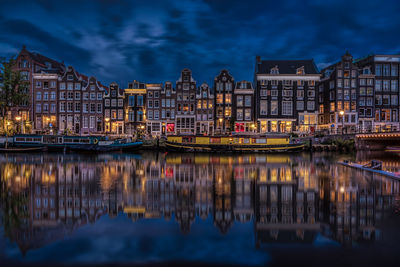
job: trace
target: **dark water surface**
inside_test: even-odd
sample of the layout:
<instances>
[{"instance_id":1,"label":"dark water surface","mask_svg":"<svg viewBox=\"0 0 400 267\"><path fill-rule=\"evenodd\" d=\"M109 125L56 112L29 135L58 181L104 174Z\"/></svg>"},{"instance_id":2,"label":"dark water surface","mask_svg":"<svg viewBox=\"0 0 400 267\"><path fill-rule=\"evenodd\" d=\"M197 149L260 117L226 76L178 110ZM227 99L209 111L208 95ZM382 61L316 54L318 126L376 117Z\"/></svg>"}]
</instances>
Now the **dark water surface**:
<instances>
[{"instance_id":1,"label":"dark water surface","mask_svg":"<svg viewBox=\"0 0 400 267\"><path fill-rule=\"evenodd\" d=\"M1 194L0 207L0 262L25 264L60 263L83 264L130 263L141 264L188 263L254 265L305 264L320 266L356 263L364 266L397 264L400 253L400 182L340 166L335 162L345 159L366 163L370 158L383 160L385 170L400 171L400 158L393 154L359 154L355 155L323 154L236 155L208 154L167 154L154 152L137 154L108 154L96 155L62 154L0 155Z\"/></svg>"}]
</instances>

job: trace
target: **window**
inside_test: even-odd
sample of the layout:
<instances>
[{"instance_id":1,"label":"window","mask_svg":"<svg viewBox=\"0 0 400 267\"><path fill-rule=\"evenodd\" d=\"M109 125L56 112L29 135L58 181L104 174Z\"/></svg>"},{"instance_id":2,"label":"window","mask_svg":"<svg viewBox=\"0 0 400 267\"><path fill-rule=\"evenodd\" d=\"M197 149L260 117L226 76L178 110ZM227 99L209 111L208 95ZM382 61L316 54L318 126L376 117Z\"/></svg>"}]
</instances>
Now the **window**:
<instances>
[{"instance_id":1,"label":"window","mask_svg":"<svg viewBox=\"0 0 400 267\"><path fill-rule=\"evenodd\" d=\"M278 90L271 90L271 96L273 97L277 97L278 95Z\"/></svg>"},{"instance_id":2,"label":"window","mask_svg":"<svg viewBox=\"0 0 400 267\"><path fill-rule=\"evenodd\" d=\"M50 88L56 88L56 81L51 81L50 84Z\"/></svg>"},{"instance_id":3,"label":"window","mask_svg":"<svg viewBox=\"0 0 400 267\"><path fill-rule=\"evenodd\" d=\"M260 96L267 96L267 90L263 89L261 90L260 91Z\"/></svg>"},{"instance_id":4,"label":"window","mask_svg":"<svg viewBox=\"0 0 400 267\"><path fill-rule=\"evenodd\" d=\"M296 104L296 109L300 111L304 110L304 101L297 101Z\"/></svg>"},{"instance_id":5,"label":"window","mask_svg":"<svg viewBox=\"0 0 400 267\"><path fill-rule=\"evenodd\" d=\"M366 79L360 79L360 84L361 86L365 86L366 84Z\"/></svg>"},{"instance_id":6,"label":"window","mask_svg":"<svg viewBox=\"0 0 400 267\"><path fill-rule=\"evenodd\" d=\"M96 98L96 93L92 92L90 94L90 100L95 100Z\"/></svg>"},{"instance_id":7,"label":"window","mask_svg":"<svg viewBox=\"0 0 400 267\"><path fill-rule=\"evenodd\" d=\"M315 109L315 102L313 101L307 101L307 110L312 111Z\"/></svg>"},{"instance_id":8,"label":"window","mask_svg":"<svg viewBox=\"0 0 400 267\"><path fill-rule=\"evenodd\" d=\"M105 107L110 107L110 99L105 99Z\"/></svg>"},{"instance_id":9,"label":"window","mask_svg":"<svg viewBox=\"0 0 400 267\"><path fill-rule=\"evenodd\" d=\"M383 67L383 76L390 76L390 65L388 64L384 64Z\"/></svg>"},{"instance_id":10,"label":"window","mask_svg":"<svg viewBox=\"0 0 400 267\"><path fill-rule=\"evenodd\" d=\"M335 87L334 82L335 81L330 81L329 84L329 88L332 89Z\"/></svg>"},{"instance_id":11,"label":"window","mask_svg":"<svg viewBox=\"0 0 400 267\"><path fill-rule=\"evenodd\" d=\"M344 79L344 86L345 88L349 88L350 86L350 80L346 79Z\"/></svg>"},{"instance_id":12,"label":"window","mask_svg":"<svg viewBox=\"0 0 400 267\"><path fill-rule=\"evenodd\" d=\"M304 98L304 90L297 90L297 98L301 99Z\"/></svg>"},{"instance_id":13,"label":"window","mask_svg":"<svg viewBox=\"0 0 400 267\"><path fill-rule=\"evenodd\" d=\"M226 91L231 91L232 89L232 83L228 82L227 84L226 82Z\"/></svg>"},{"instance_id":14,"label":"window","mask_svg":"<svg viewBox=\"0 0 400 267\"><path fill-rule=\"evenodd\" d=\"M359 105L361 106L365 106L365 98L364 97L360 97L359 101Z\"/></svg>"},{"instance_id":15,"label":"window","mask_svg":"<svg viewBox=\"0 0 400 267\"><path fill-rule=\"evenodd\" d=\"M389 80L384 80L383 83L383 91L389 91Z\"/></svg>"},{"instance_id":16,"label":"window","mask_svg":"<svg viewBox=\"0 0 400 267\"><path fill-rule=\"evenodd\" d=\"M398 74L398 65L393 64L391 67L391 76L397 76Z\"/></svg>"},{"instance_id":17,"label":"window","mask_svg":"<svg viewBox=\"0 0 400 267\"><path fill-rule=\"evenodd\" d=\"M267 100L260 100L260 115L267 115L268 105Z\"/></svg>"},{"instance_id":18,"label":"window","mask_svg":"<svg viewBox=\"0 0 400 267\"><path fill-rule=\"evenodd\" d=\"M367 95L373 95L373 88L372 87L368 87L367 90Z\"/></svg>"},{"instance_id":19,"label":"window","mask_svg":"<svg viewBox=\"0 0 400 267\"><path fill-rule=\"evenodd\" d=\"M72 112L73 110L73 103L72 102L68 102L67 105L67 110L68 112Z\"/></svg>"},{"instance_id":20,"label":"window","mask_svg":"<svg viewBox=\"0 0 400 267\"><path fill-rule=\"evenodd\" d=\"M75 112L80 112L81 110L81 103L79 102L77 103L75 103Z\"/></svg>"},{"instance_id":21,"label":"window","mask_svg":"<svg viewBox=\"0 0 400 267\"><path fill-rule=\"evenodd\" d=\"M60 102L60 112L65 112L65 102Z\"/></svg>"},{"instance_id":22,"label":"window","mask_svg":"<svg viewBox=\"0 0 400 267\"><path fill-rule=\"evenodd\" d=\"M375 66L375 75L378 76L382 76L382 65L378 64Z\"/></svg>"},{"instance_id":23,"label":"window","mask_svg":"<svg viewBox=\"0 0 400 267\"><path fill-rule=\"evenodd\" d=\"M237 121L238 120L243 120L243 110L242 109L238 109L236 112Z\"/></svg>"},{"instance_id":24,"label":"window","mask_svg":"<svg viewBox=\"0 0 400 267\"><path fill-rule=\"evenodd\" d=\"M216 103L219 104L223 104L223 94L217 94L217 96Z\"/></svg>"},{"instance_id":25,"label":"window","mask_svg":"<svg viewBox=\"0 0 400 267\"><path fill-rule=\"evenodd\" d=\"M154 98L159 98L159 91L155 91L154 94Z\"/></svg>"},{"instance_id":26,"label":"window","mask_svg":"<svg viewBox=\"0 0 400 267\"><path fill-rule=\"evenodd\" d=\"M292 101L283 101L282 104L282 115L292 115Z\"/></svg>"},{"instance_id":27,"label":"window","mask_svg":"<svg viewBox=\"0 0 400 267\"><path fill-rule=\"evenodd\" d=\"M118 120L122 120L123 118L123 110L122 109L118 109Z\"/></svg>"},{"instance_id":28,"label":"window","mask_svg":"<svg viewBox=\"0 0 400 267\"><path fill-rule=\"evenodd\" d=\"M153 118L153 112L154 111L150 110L147 112L147 116L149 120L152 120ZM131 111L129 112L134 114L134 112Z\"/></svg>"},{"instance_id":29,"label":"window","mask_svg":"<svg viewBox=\"0 0 400 267\"><path fill-rule=\"evenodd\" d=\"M97 100L102 100L103 96L102 97L102 93L97 93Z\"/></svg>"},{"instance_id":30,"label":"window","mask_svg":"<svg viewBox=\"0 0 400 267\"><path fill-rule=\"evenodd\" d=\"M336 103L332 102L330 104L330 112L335 112L335 104Z\"/></svg>"},{"instance_id":31,"label":"window","mask_svg":"<svg viewBox=\"0 0 400 267\"><path fill-rule=\"evenodd\" d=\"M84 94L83 92L83 100L89 100L89 93L85 92ZM110 101L111 100L107 99L106 101L106 103L107 101L109 106Z\"/></svg>"},{"instance_id":32,"label":"window","mask_svg":"<svg viewBox=\"0 0 400 267\"><path fill-rule=\"evenodd\" d=\"M243 96L237 96L237 107L242 107L243 105Z\"/></svg>"},{"instance_id":33,"label":"window","mask_svg":"<svg viewBox=\"0 0 400 267\"><path fill-rule=\"evenodd\" d=\"M36 100L41 100L41 92L37 92L36 96Z\"/></svg>"},{"instance_id":34,"label":"window","mask_svg":"<svg viewBox=\"0 0 400 267\"><path fill-rule=\"evenodd\" d=\"M293 95L293 91L291 90L283 90L283 96L286 97L292 97Z\"/></svg>"},{"instance_id":35,"label":"window","mask_svg":"<svg viewBox=\"0 0 400 267\"><path fill-rule=\"evenodd\" d=\"M90 113L95 113L96 112L95 108L95 104L94 103L90 103Z\"/></svg>"},{"instance_id":36,"label":"window","mask_svg":"<svg viewBox=\"0 0 400 267\"><path fill-rule=\"evenodd\" d=\"M128 98L128 106L132 107L135 106L135 96L133 95L129 95ZM149 107L151 107L150 105Z\"/></svg>"},{"instance_id":37,"label":"window","mask_svg":"<svg viewBox=\"0 0 400 267\"><path fill-rule=\"evenodd\" d=\"M43 100L48 100L48 92L44 92L43 95Z\"/></svg>"},{"instance_id":38,"label":"window","mask_svg":"<svg viewBox=\"0 0 400 267\"><path fill-rule=\"evenodd\" d=\"M56 92L54 91L53 90L50 94L50 98L51 100L55 100L56 98Z\"/></svg>"},{"instance_id":39,"label":"window","mask_svg":"<svg viewBox=\"0 0 400 267\"><path fill-rule=\"evenodd\" d=\"M79 83L75 83L75 90L80 90L81 88L81 84Z\"/></svg>"},{"instance_id":40,"label":"window","mask_svg":"<svg viewBox=\"0 0 400 267\"><path fill-rule=\"evenodd\" d=\"M245 106L247 107L251 107L251 96L245 96Z\"/></svg>"},{"instance_id":41,"label":"window","mask_svg":"<svg viewBox=\"0 0 400 267\"><path fill-rule=\"evenodd\" d=\"M36 112L39 113L41 112L41 104L36 104Z\"/></svg>"},{"instance_id":42,"label":"window","mask_svg":"<svg viewBox=\"0 0 400 267\"><path fill-rule=\"evenodd\" d=\"M315 91L313 90L308 90L308 97L310 98L314 98L315 96Z\"/></svg>"},{"instance_id":43,"label":"window","mask_svg":"<svg viewBox=\"0 0 400 267\"><path fill-rule=\"evenodd\" d=\"M245 109L245 120L251 120L251 109Z\"/></svg>"},{"instance_id":44,"label":"window","mask_svg":"<svg viewBox=\"0 0 400 267\"><path fill-rule=\"evenodd\" d=\"M76 100L80 100L81 96L80 92L75 92L75 98Z\"/></svg>"},{"instance_id":45,"label":"window","mask_svg":"<svg viewBox=\"0 0 400 267\"><path fill-rule=\"evenodd\" d=\"M154 100L154 108L159 108L159 100Z\"/></svg>"},{"instance_id":46,"label":"window","mask_svg":"<svg viewBox=\"0 0 400 267\"><path fill-rule=\"evenodd\" d=\"M225 94L225 103L227 104L231 104L232 102L232 94L228 93L230 94Z\"/></svg>"},{"instance_id":47,"label":"window","mask_svg":"<svg viewBox=\"0 0 400 267\"><path fill-rule=\"evenodd\" d=\"M154 120L158 120L159 118L159 110L154 110Z\"/></svg>"},{"instance_id":48,"label":"window","mask_svg":"<svg viewBox=\"0 0 400 267\"><path fill-rule=\"evenodd\" d=\"M152 108L153 106L153 101L152 100L148 100L148 108Z\"/></svg>"},{"instance_id":49,"label":"window","mask_svg":"<svg viewBox=\"0 0 400 267\"><path fill-rule=\"evenodd\" d=\"M391 95L391 105L394 105L392 106L397 105L398 105L398 96L396 95Z\"/></svg>"},{"instance_id":50,"label":"window","mask_svg":"<svg viewBox=\"0 0 400 267\"><path fill-rule=\"evenodd\" d=\"M356 87L356 81L357 80L353 79L351 81L351 87L354 88Z\"/></svg>"},{"instance_id":51,"label":"window","mask_svg":"<svg viewBox=\"0 0 400 267\"><path fill-rule=\"evenodd\" d=\"M397 92L398 90L398 84L397 80L391 80L391 91L393 92Z\"/></svg>"},{"instance_id":52,"label":"window","mask_svg":"<svg viewBox=\"0 0 400 267\"><path fill-rule=\"evenodd\" d=\"M143 96L142 95L138 95L137 98L137 105L139 106L143 106Z\"/></svg>"},{"instance_id":53,"label":"window","mask_svg":"<svg viewBox=\"0 0 400 267\"><path fill-rule=\"evenodd\" d=\"M278 101L271 101L271 115L278 115Z\"/></svg>"},{"instance_id":54,"label":"window","mask_svg":"<svg viewBox=\"0 0 400 267\"><path fill-rule=\"evenodd\" d=\"M376 95L375 98L375 105L382 105L382 96L380 95Z\"/></svg>"},{"instance_id":55,"label":"window","mask_svg":"<svg viewBox=\"0 0 400 267\"><path fill-rule=\"evenodd\" d=\"M225 117L231 117L231 107L225 107Z\"/></svg>"},{"instance_id":56,"label":"window","mask_svg":"<svg viewBox=\"0 0 400 267\"><path fill-rule=\"evenodd\" d=\"M68 92L67 97L68 100L73 100L74 95L73 92Z\"/></svg>"},{"instance_id":57,"label":"window","mask_svg":"<svg viewBox=\"0 0 400 267\"><path fill-rule=\"evenodd\" d=\"M73 80L73 75L69 74L68 76L67 74L67 80Z\"/></svg>"},{"instance_id":58,"label":"window","mask_svg":"<svg viewBox=\"0 0 400 267\"><path fill-rule=\"evenodd\" d=\"M342 84L342 79L338 79L337 82L337 87L342 87L343 83Z\"/></svg>"},{"instance_id":59,"label":"window","mask_svg":"<svg viewBox=\"0 0 400 267\"><path fill-rule=\"evenodd\" d=\"M389 105L390 104L390 100L389 95L383 95L383 105Z\"/></svg>"},{"instance_id":60,"label":"window","mask_svg":"<svg viewBox=\"0 0 400 267\"><path fill-rule=\"evenodd\" d=\"M41 81L36 81L36 88L40 88L41 86Z\"/></svg>"},{"instance_id":61,"label":"window","mask_svg":"<svg viewBox=\"0 0 400 267\"><path fill-rule=\"evenodd\" d=\"M162 99L161 102L161 106L164 107L165 107L165 99Z\"/></svg>"},{"instance_id":62,"label":"window","mask_svg":"<svg viewBox=\"0 0 400 267\"><path fill-rule=\"evenodd\" d=\"M337 71L337 77L342 77L343 75L343 71L339 69Z\"/></svg>"},{"instance_id":63,"label":"window","mask_svg":"<svg viewBox=\"0 0 400 267\"><path fill-rule=\"evenodd\" d=\"M49 112L54 113L56 112L56 104L52 103L51 106L51 111Z\"/></svg>"},{"instance_id":64,"label":"window","mask_svg":"<svg viewBox=\"0 0 400 267\"><path fill-rule=\"evenodd\" d=\"M97 113L102 113L102 105L103 104L99 103L97 105Z\"/></svg>"},{"instance_id":65,"label":"window","mask_svg":"<svg viewBox=\"0 0 400 267\"><path fill-rule=\"evenodd\" d=\"M351 73L351 77L354 78L358 75L357 74L356 70L352 70Z\"/></svg>"},{"instance_id":66,"label":"window","mask_svg":"<svg viewBox=\"0 0 400 267\"><path fill-rule=\"evenodd\" d=\"M69 90L73 90L73 83L68 83L67 86L68 91Z\"/></svg>"}]
</instances>

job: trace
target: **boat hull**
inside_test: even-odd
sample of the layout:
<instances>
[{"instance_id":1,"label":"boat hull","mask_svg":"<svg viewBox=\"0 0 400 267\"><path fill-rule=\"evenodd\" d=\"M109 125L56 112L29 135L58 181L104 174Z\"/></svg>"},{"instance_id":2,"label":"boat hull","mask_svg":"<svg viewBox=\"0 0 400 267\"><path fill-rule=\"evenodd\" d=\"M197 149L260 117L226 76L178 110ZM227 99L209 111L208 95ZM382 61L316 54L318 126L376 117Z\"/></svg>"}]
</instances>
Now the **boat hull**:
<instances>
[{"instance_id":1,"label":"boat hull","mask_svg":"<svg viewBox=\"0 0 400 267\"><path fill-rule=\"evenodd\" d=\"M268 153L296 151L300 151L304 149L304 144L294 144L272 145L223 145L215 144L211 145L209 144L205 145L197 144L186 144L170 142L166 141L166 146L167 150L173 151L186 152L259 152Z\"/></svg>"}]
</instances>

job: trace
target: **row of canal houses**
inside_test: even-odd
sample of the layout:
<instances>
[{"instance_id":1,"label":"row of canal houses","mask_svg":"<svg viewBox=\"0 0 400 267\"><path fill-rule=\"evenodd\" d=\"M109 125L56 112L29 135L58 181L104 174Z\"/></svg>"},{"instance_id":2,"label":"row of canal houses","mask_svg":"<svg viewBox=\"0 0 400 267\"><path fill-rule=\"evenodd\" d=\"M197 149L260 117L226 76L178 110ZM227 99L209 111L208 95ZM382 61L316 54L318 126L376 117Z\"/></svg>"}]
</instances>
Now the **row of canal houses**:
<instances>
[{"instance_id":1,"label":"row of canal houses","mask_svg":"<svg viewBox=\"0 0 400 267\"><path fill-rule=\"evenodd\" d=\"M8 116L10 121L17 116L22 117L22 132L43 133L103 134L132 135L140 131L156 136L174 134L224 134L232 132L285 132L312 133L318 130L337 133L341 132L399 130L399 71L400 55L373 55L356 60L347 51L338 62L319 71L313 60L263 60L257 55L253 81L236 81L230 72L224 69L215 77L212 85L205 83L198 84L189 69L183 69L177 81L152 84L136 81L129 83L127 88L122 88L115 82L106 87L94 77L81 74L74 68L34 52L30 52L24 46L17 58L17 68L30 83L29 93L31 97L30 101L24 106L13 109Z\"/></svg>"}]
</instances>

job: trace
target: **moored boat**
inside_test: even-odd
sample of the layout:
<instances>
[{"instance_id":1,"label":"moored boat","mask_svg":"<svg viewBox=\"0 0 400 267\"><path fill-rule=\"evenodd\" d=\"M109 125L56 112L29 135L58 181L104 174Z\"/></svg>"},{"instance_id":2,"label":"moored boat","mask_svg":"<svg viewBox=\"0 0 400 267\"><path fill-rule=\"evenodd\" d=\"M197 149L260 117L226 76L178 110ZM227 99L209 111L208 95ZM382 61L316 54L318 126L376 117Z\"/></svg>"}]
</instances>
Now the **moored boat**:
<instances>
[{"instance_id":1,"label":"moored boat","mask_svg":"<svg viewBox=\"0 0 400 267\"><path fill-rule=\"evenodd\" d=\"M253 135L249 136L167 136L166 149L174 151L201 152L211 152L215 151L226 152L279 152L298 151L303 150L305 144L291 142L289 135Z\"/></svg>"},{"instance_id":2,"label":"moored boat","mask_svg":"<svg viewBox=\"0 0 400 267\"><path fill-rule=\"evenodd\" d=\"M104 136L68 136L46 135L15 135L13 141L13 146L19 148L29 148L46 147L50 151L81 151L102 152L122 150L126 151L138 149L142 144L142 142L136 142L129 139L121 139L110 141Z\"/></svg>"},{"instance_id":3,"label":"moored boat","mask_svg":"<svg viewBox=\"0 0 400 267\"><path fill-rule=\"evenodd\" d=\"M131 151L139 149L142 146L143 142L136 141L132 141L129 139L117 139L119 140L109 141L99 141L99 142L95 144L85 145L81 145L72 147L71 150L76 151L97 152L102 152L123 151Z\"/></svg>"},{"instance_id":4,"label":"moored boat","mask_svg":"<svg viewBox=\"0 0 400 267\"><path fill-rule=\"evenodd\" d=\"M400 180L400 174L383 170L382 169L382 163L379 161L373 160L369 163L364 165L352 162L346 161L339 161L338 164L348 167L356 169L363 171L367 171L373 173L374 173L388 177L395 179Z\"/></svg>"}]
</instances>

